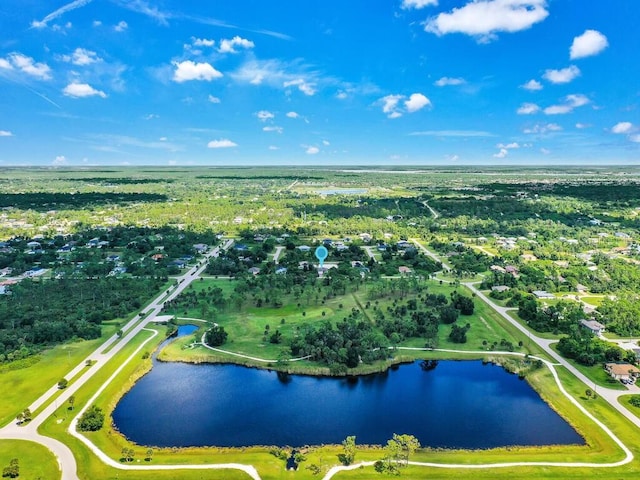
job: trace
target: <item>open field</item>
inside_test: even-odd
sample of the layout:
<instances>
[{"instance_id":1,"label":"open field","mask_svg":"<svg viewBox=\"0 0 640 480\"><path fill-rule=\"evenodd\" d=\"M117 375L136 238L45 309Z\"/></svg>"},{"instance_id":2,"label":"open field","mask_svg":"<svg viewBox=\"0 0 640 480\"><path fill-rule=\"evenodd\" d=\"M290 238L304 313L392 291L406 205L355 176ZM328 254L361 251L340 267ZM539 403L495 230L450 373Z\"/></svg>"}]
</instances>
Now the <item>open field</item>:
<instances>
[{"instance_id":1,"label":"open field","mask_svg":"<svg viewBox=\"0 0 640 480\"><path fill-rule=\"evenodd\" d=\"M10 461L17 457L19 461L19 479L38 480L56 480L60 478L60 473L57 461L52 453L45 447L33 442L18 440L0 440L0 470L8 466Z\"/></svg>"}]
</instances>

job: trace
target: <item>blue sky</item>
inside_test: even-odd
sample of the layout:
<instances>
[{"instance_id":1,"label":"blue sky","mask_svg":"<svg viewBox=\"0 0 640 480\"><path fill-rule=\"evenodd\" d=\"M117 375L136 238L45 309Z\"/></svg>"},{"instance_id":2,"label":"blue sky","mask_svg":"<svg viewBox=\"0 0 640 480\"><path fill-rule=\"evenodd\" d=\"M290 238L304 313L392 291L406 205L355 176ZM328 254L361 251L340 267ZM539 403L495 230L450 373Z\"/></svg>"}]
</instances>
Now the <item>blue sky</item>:
<instances>
[{"instance_id":1,"label":"blue sky","mask_svg":"<svg viewBox=\"0 0 640 480\"><path fill-rule=\"evenodd\" d=\"M640 7L631 0L340 0L310 1L80 0L6 0L0 4L0 165L79 165L402 164L423 165L506 164L640 164L640 32Z\"/></svg>"}]
</instances>

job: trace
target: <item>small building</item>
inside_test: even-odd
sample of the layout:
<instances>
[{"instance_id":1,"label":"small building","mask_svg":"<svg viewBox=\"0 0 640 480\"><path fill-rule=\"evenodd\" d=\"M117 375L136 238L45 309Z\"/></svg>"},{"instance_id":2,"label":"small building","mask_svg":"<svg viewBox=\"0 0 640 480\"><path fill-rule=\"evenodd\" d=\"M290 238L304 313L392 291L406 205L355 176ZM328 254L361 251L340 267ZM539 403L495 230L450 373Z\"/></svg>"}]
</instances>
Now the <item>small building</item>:
<instances>
[{"instance_id":1,"label":"small building","mask_svg":"<svg viewBox=\"0 0 640 480\"><path fill-rule=\"evenodd\" d=\"M522 260L526 262L530 262L537 261L538 259L535 255L526 253L521 255Z\"/></svg>"},{"instance_id":2,"label":"small building","mask_svg":"<svg viewBox=\"0 0 640 480\"><path fill-rule=\"evenodd\" d=\"M179 260L174 260L169 263L169 266L176 267L180 269L182 269L186 268L186 262L178 259Z\"/></svg>"},{"instance_id":3,"label":"small building","mask_svg":"<svg viewBox=\"0 0 640 480\"><path fill-rule=\"evenodd\" d=\"M401 275L408 275L412 273L412 269L408 267L404 266L400 266L399 268L398 266L398 270Z\"/></svg>"},{"instance_id":4,"label":"small building","mask_svg":"<svg viewBox=\"0 0 640 480\"><path fill-rule=\"evenodd\" d=\"M301 245L297 247L301 252L309 252L311 249L311 247L307 245Z\"/></svg>"},{"instance_id":5,"label":"small building","mask_svg":"<svg viewBox=\"0 0 640 480\"><path fill-rule=\"evenodd\" d=\"M505 285L498 285L496 286L492 286L491 289L493 291L501 293L506 291L510 290L510 287Z\"/></svg>"},{"instance_id":6,"label":"small building","mask_svg":"<svg viewBox=\"0 0 640 480\"><path fill-rule=\"evenodd\" d=\"M626 363L606 363L605 368L606 372L613 378L616 380L629 380L637 378L640 374L640 369L633 365Z\"/></svg>"},{"instance_id":7,"label":"small building","mask_svg":"<svg viewBox=\"0 0 640 480\"><path fill-rule=\"evenodd\" d=\"M257 267L252 267L248 269L248 272L254 276L259 274L261 270Z\"/></svg>"},{"instance_id":8,"label":"small building","mask_svg":"<svg viewBox=\"0 0 640 480\"><path fill-rule=\"evenodd\" d=\"M506 270L502 267L498 265L491 265L490 268L491 271L496 272L502 273L506 273Z\"/></svg>"},{"instance_id":9,"label":"small building","mask_svg":"<svg viewBox=\"0 0 640 480\"><path fill-rule=\"evenodd\" d=\"M277 274L286 274L287 272L287 268L285 267L280 267L275 270L276 275Z\"/></svg>"},{"instance_id":10,"label":"small building","mask_svg":"<svg viewBox=\"0 0 640 480\"><path fill-rule=\"evenodd\" d=\"M37 250L41 250L41 245L39 242L33 241L31 241L27 243L27 247L33 251Z\"/></svg>"},{"instance_id":11,"label":"small building","mask_svg":"<svg viewBox=\"0 0 640 480\"><path fill-rule=\"evenodd\" d=\"M519 271L517 267L512 265L507 265L504 269L506 273L508 273L512 275L513 276L517 276L519 273Z\"/></svg>"},{"instance_id":12,"label":"small building","mask_svg":"<svg viewBox=\"0 0 640 480\"><path fill-rule=\"evenodd\" d=\"M600 336L605 330L605 326L602 324L594 320L590 320L582 319L580 321L580 325L589 330L595 335Z\"/></svg>"},{"instance_id":13,"label":"small building","mask_svg":"<svg viewBox=\"0 0 640 480\"><path fill-rule=\"evenodd\" d=\"M544 290L537 290L532 292L532 294L537 297L535 298L542 299L552 299L556 298L555 295Z\"/></svg>"},{"instance_id":14,"label":"small building","mask_svg":"<svg viewBox=\"0 0 640 480\"><path fill-rule=\"evenodd\" d=\"M199 254L206 253L208 249L208 245L203 243L199 243L193 245L194 250Z\"/></svg>"},{"instance_id":15,"label":"small building","mask_svg":"<svg viewBox=\"0 0 640 480\"><path fill-rule=\"evenodd\" d=\"M405 250L413 246L411 243L405 240L401 240L396 243L398 250Z\"/></svg>"}]
</instances>

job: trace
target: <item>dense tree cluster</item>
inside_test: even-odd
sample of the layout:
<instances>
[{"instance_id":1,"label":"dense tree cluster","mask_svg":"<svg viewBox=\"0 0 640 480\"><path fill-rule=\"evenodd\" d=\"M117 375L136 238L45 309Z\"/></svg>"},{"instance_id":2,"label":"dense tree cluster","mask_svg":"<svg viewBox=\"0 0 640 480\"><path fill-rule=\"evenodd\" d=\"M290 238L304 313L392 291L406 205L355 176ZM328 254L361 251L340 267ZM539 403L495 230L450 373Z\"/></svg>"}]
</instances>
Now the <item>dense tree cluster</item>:
<instances>
[{"instance_id":1,"label":"dense tree cluster","mask_svg":"<svg viewBox=\"0 0 640 480\"><path fill-rule=\"evenodd\" d=\"M150 297L158 291L163 282L158 279L130 278L115 278L111 277L88 280L63 279L43 281L25 280L12 287L12 294L0 296L0 359L4 361L22 358L44 346L56 344L74 338L90 339L99 337L101 333L101 322L125 316L141 307L143 300Z\"/></svg>"},{"instance_id":2,"label":"dense tree cluster","mask_svg":"<svg viewBox=\"0 0 640 480\"><path fill-rule=\"evenodd\" d=\"M574 359L578 362L584 365L591 366L599 363L628 361L635 362L635 354L632 352L627 352L616 345L599 339L588 330L579 326L573 326L568 336L561 338L557 345L558 351L567 358Z\"/></svg>"},{"instance_id":3,"label":"dense tree cluster","mask_svg":"<svg viewBox=\"0 0 640 480\"><path fill-rule=\"evenodd\" d=\"M328 365L333 373L343 373L348 368L353 368L358 366L360 362L368 363L388 357L387 349L388 343L384 336L375 331L371 323L367 319L363 319L359 311L353 311L349 316L334 326L328 321L324 321L317 327L310 325L304 326L299 335L291 340L291 352L295 357L306 356L311 356L313 360Z\"/></svg>"},{"instance_id":4,"label":"dense tree cluster","mask_svg":"<svg viewBox=\"0 0 640 480\"><path fill-rule=\"evenodd\" d=\"M223 345L226 341L228 335L225 331L223 326L215 325L205 332L205 343L210 346L217 347Z\"/></svg>"},{"instance_id":5,"label":"dense tree cluster","mask_svg":"<svg viewBox=\"0 0 640 480\"><path fill-rule=\"evenodd\" d=\"M97 431L101 429L104 423L105 415L101 408L95 405L92 405L83 413L78 422L78 430L83 431Z\"/></svg>"}]
</instances>

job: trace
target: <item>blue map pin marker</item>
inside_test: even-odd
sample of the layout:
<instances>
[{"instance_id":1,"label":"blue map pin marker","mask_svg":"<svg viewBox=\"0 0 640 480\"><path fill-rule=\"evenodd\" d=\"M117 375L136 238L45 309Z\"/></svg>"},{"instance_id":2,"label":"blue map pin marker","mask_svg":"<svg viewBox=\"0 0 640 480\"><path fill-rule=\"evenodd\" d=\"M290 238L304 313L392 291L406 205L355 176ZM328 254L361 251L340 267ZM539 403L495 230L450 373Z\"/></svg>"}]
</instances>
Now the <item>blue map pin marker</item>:
<instances>
[{"instance_id":1,"label":"blue map pin marker","mask_svg":"<svg viewBox=\"0 0 640 480\"><path fill-rule=\"evenodd\" d=\"M325 260L328 256L328 252L327 248L323 246L319 246L315 251L315 255L319 261L319 267L322 268Z\"/></svg>"}]
</instances>

